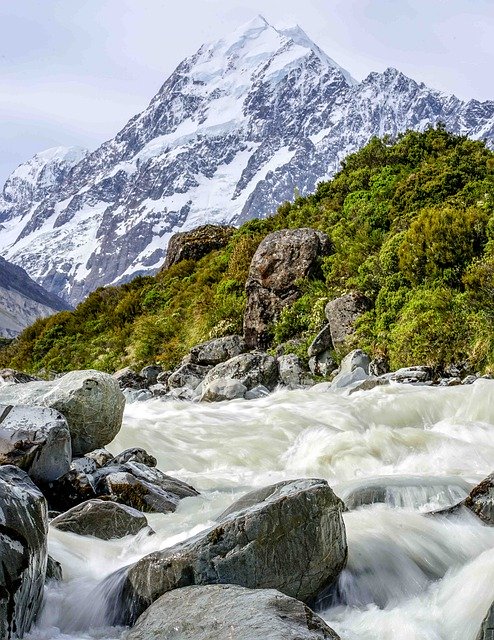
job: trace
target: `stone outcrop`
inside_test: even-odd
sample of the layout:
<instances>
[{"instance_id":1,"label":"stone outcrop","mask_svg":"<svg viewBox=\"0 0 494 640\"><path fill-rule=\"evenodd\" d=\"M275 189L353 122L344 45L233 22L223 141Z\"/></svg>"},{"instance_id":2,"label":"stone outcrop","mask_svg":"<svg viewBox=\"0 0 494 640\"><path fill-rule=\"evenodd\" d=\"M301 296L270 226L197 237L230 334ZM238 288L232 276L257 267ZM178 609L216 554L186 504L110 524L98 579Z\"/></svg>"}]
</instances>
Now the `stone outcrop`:
<instances>
[{"instance_id":1,"label":"stone outcrop","mask_svg":"<svg viewBox=\"0 0 494 640\"><path fill-rule=\"evenodd\" d=\"M258 589L254 590L230 584L186 587L169 592L162 596L145 611L127 635L125 640L171 640L175 638L182 640L260 640L338 640L336 633L316 614L303 603L272 589Z\"/></svg>"},{"instance_id":2,"label":"stone outcrop","mask_svg":"<svg viewBox=\"0 0 494 640\"><path fill-rule=\"evenodd\" d=\"M362 314L369 309L369 303L368 299L358 292L351 292L331 301L326 305L325 312L326 317L329 323L332 342L335 350L338 351L344 347L347 339L354 331L355 327L355 323Z\"/></svg>"},{"instance_id":3,"label":"stone outcrop","mask_svg":"<svg viewBox=\"0 0 494 640\"><path fill-rule=\"evenodd\" d=\"M48 522L46 500L25 472L14 466L7 465L0 467L0 639L7 640L23 636L31 627L41 606L47 565L47 540Z\"/></svg>"},{"instance_id":4,"label":"stone outcrop","mask_svg":"<svg viewBox=\"0 0 494 640\"><path fill-rule=\"evenodd\" d=\"M135 535L148 526L147 518L139 511L127 506L97 499L93 499L83 503L54 518L49 525L57 529L85 536L93 536L105 540L123 537L129 535Z\"/></svg>"},{"instance_id":5,"label":"stone outcrop","mask_svg":"<svg viewBox=\"0 0 494 640\"><path fill-rule=\"evenodd\" d=\"M190 362L199 365L216 365L238 355L247 352L247 347L245 341L242 336L236 335L232 335L210 340L193 347L190 351Z\"/></svg>"},{"instance_id":6,"label":"stone outcrop","mask_svg":"<svg viewBox=\"0 0 494 640\"><path fill-rule=\"evenodd\" d=\"M221 226L207 224L196 228L190 231L176 233L170 238L164 263L161 269L163 271L183 260L190 260L197 261L213 251L221 249L227 245L235 230L235 227Z\"/></svg>"},{"instance_id":7,"label":"stone outcrop","mask_svg":"<svg viewBox=\"0 0 494 640\"><path fill-rule=\"evenodd\" d=\"M303 479L283 482L252 492L236 503L221 516L213 528L179 544L146 556L133 565L121 570L119 592L114 597L120 599L116 622L132 623L153 602L164 593L183 586L222 583L236 584L252 589L271 588L303 601L311 601L323 589L335 581L346 562L347 550L345 530L342 518L342 504L324 480ZM107 579L114 585L118 576L112 575Z\"/></svg>"},{"instance_id":8,"label":"stone outcrop","mask_svg":"<svg viewBox=\"0 0 494 640\"><path fill-rule=\"evenodd\" d=\"M296 282L300 279L316 275L319 270L319 259L330 253L330 240L324 233L308 228L280 230L270 234L262 240L252 259L246 284L247 302L244 318L244 337L249 348L266 348L270 340L270 326L284 307L293 303L301 294Z\"/></svg>"},{"instance_id":9,"label":"stone outcrop","mask_svg":"<svg viewBox=\"0 0 494 640\"><path fill-rule=\"evenodd\" d=\"M35 482L52 481L69 471L71 458L71 439L67 422L63 416L56 410L44 407L0 405L0 465L14 465L26 471Z\"/></svg>"},{"instance_id":10,"label":"stone outcrop","mask_svg":"<svg viewBox=\"0 0 494 640\"><path fill-rule=\"evenodd\" d=\"M38 405L50 407L60 412L66 418L71 435L73 456L81 455L108 444L120 430L124 406L124 398L115 379L110 375L93 370L73 371L53 381L28 382L24 384L10 385L0 387L0 403L8 405Z\"/></svg>"}]
</instances>

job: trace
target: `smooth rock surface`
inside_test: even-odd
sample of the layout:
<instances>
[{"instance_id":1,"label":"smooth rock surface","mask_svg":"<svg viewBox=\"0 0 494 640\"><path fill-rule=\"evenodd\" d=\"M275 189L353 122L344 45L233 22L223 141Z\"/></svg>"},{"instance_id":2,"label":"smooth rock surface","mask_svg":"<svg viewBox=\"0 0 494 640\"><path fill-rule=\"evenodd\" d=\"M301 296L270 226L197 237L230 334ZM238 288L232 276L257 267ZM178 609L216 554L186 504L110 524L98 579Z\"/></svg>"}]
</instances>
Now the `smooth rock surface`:
<instances>
[{"instance_id":1,"label":"smooth rock surface","mask_svg":"<svg viewBox=\"0 0 494 640\"><path fill-rule=\"evenodd\" d=\"M97 499L93 499L76 506L52 520L50 525L57 529L85 536L93 536L105 540L123 537L129 535L135 535L148 526L147 518L139 511L128 506Z\"/></svg>"},{"instance_id":2,"label":"smooth rock surface","mask_svg":"<svg viewBox=\"0 0 494 640\"><path fill-rule=\"evenodd\" d=\"M66 418L71 435L73 456L79 456L109 443L120 430L124 407L124 398L115 379L109 375L95 370L71 371L61 377L49 382L29 382L24 384L0 386L0 403L16 405L38 405L50 407L60 412Z\"/></svg>"},{"instance_id":3,"label":"smooth rock surface","mask_svg":"<svg viewBox=\"0 0 494 640\"><path fill-rule=\"evenodd\" d=\"M337 636L318 615L301 602L272 589L258 589L254 590L230 584L195 586L186 587L169 592L162 596L146 610L126 636L126 640L220 640L339 640Z\"/></svg>"},{"instance_id":4,"label":"smooth rock surface","mask_svg":"<svg viewBox=\"0 0 494 640\"><path fill-rule=\"evenodd\" d=\"M347 550L345 529L342 518L342 504L324 480L303 479L283 482L247 494L220 517L218 524L211 529L172 547L151 554L107 579L113 586L119 578L119 588L111 600L120 602L114 622L132 623L153 602L167 591L184 586L221 583L236 584L250 588L275 588L287 595L305 601L313 600L322 589L335 581L346 562Z\"/></svg>"},{"instance_id":5,"label":"smooth rock surface","mask_svg":"<svg viewBox=\"0 0 494 640\"><path fill-rule=\"evenodd\" d=\"M25 470L35 482L52 481L69 471L72 456L71 439L67 422L60 412L50 408L43 407L0 405L0 465L11 464Z\"/></svg>"},{"instance_id":6,"label":"smooth rock surface","mask_svg":"<svg viewBox=\"0 0 494 640\"><path fill-rule=\"evenodd\" d=\"M201 397L201 401L210 402L215 402L235 399L244 397L247 391L247 387L237 380L230 378L220 378L211 381L210 383L206 385Z\"/></svg>"},{"instance_id":7,"label":"smooth rock surface","mask_svg":"<svg viewBox=\"0 0 494 640\"><path fill-rule=\"evenodd\" d=\"M249 348L267 348L270 340L270 326L277 317L283 308L293 303L301 294L296 282L300 279L316 275L320 267L319 259L330 253L331 247L327 234L308 228L298 229L285 229L271 233L261 241L252 259L246 284L247 302L244 317L244 337Z\"/></svg>"},{"instance_id":8,"label":"smooth rock surface","mask_svg":"<svg viewBox=\"0 0 494 640\"><path fill-rule=\"evenodd\" d=\"M0 636L2 640L23 636L31 627L41 606L47 565L47 535L48 527L47 506L44 497L25 472L14 466L7 465L0 467Z\"/></svg>"},{"instance_id":9,"label":"smooth rock surface","mask_svg":"<svg viewBox=\"0 0 494 640\"><path fill-rule=\"evenodd\" d=\"M370 360L369 356L363 351L359 349L356 349L347 354L342 360L340 364L339 373L344 374L350 373L358 368L362 368L366 374L369 374L369 370Z\"/></svg>"},{"instance_id":10,"label":"smooth rock surface","mask_svg":"<svg viewBox=\"0 0 494 640\"><path fill-rule=\"evenodd\" d=\"M369 301L364 296L357 292L351 292L329 302L326 306L325 313L329 323L332 341L335 350L339 350L344 346L347 339L354 331L356 321L369 307Z\"/></svg>"}]
</instances>

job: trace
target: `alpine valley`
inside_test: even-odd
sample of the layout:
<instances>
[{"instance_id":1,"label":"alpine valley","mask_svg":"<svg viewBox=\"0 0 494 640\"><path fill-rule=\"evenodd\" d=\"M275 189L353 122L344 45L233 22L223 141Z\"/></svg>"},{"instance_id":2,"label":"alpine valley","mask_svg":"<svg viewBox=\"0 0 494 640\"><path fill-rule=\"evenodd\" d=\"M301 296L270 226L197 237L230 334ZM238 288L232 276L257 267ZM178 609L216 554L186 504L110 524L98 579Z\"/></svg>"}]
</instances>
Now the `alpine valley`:
<instances>
[{"instance_id":1,"label":"alpine valley","mask_svg":"<svg viewBox=\"0 0 494 640\"><path fill-rule=\"evenodd\" d=\"M494 102L464 101L428 88L391 68L382 73L372 73L359 83L315 45L299 27L277 30L260 16L226 38L204 46L180 64L141 114L134 116L118 134L91 153L80 149L55 148L41 153L16 169L6 181L0 201L0 247L4 258L24 268L41 286L75 304L99 286L124 282L138 274L154 274L163 262L170 235L208 223L237 225L248 219L270 215L282 201L314 191L318 182L335 174L346 155L364 146L373 136L394 135L407 129L422 130L441 121L451 132L494 143Z\"/></svg>"}]
</instances>

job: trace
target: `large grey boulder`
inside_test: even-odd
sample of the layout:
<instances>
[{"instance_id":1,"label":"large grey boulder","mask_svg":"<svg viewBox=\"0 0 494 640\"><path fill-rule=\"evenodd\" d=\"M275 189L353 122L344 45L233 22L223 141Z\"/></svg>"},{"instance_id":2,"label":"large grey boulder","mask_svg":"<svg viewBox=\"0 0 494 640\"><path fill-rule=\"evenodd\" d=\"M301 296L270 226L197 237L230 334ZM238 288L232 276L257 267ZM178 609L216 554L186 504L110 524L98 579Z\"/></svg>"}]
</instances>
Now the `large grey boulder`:
<instances>
[{"instance_id":1,"label":"large grey boulder","mask_svg":"<svg viewBox=\"0 0 494 640\"><path fill-rule=\"evenodd\" d=\"M85 536L93 536L105 540L123 537L129 535L134 535L148 526L147 518L139 511L127 506L97 499L93 499L83 503L56 517L49 523L56 529Z\"/></svg>"},{"instance_id":2,"label":"large grey boulder","mask_svg":"<svg viewBox=\"0 0 494 640\"><path fill-rule=\"evenodd\" d=\"M488 476L480 483L473 488L467 498L464 500L463 505L478 516L485 524L492 526L494 525L494 473Z\"/></svg>"},{"instance_id":3,"label":"large grey boulder","mask_svg":"<svg viewBox=\"0 0 494 640\"><path fill-rule=\"evenodd\" d=\"M121 571L119 588L120 608L115 622L132 623L149 605L166 592L183 586L226 583L252 588L272 588L303 601L310 601L323 589L335 581L346 562L347 550L345 530L342 518L342 504L324 480L302 479L279 483L248 494L223 514L213 528L175 546L151 554ZM117 576L112 575L108 579L114 586Z\"/></svg>"},{"instance_id":4,"label":"large grey boulder","mask_svg":"<svg viewBox=\"0 0 494 640\"><path fill-rule=\"evenodd\" d=\"M262 240L252 259L246 284L247 301L244 319L244 336L248 347L266 349L270 341L270 327L284 307L291 305L302 294L296 283L300 279L317 275L320 267L319 259L330 253L331 245L328 237L323 233L310 228L299 229L287 229L271 233Z\"/></svg>"},{"instance_id":5,"label":"large grey boulder","mask_svg":"<svg viewBox=\"0 0 494 640\"><path fill-rule=\"evenodd\" d=\"M312 381L305 370L299 357L295 354L286 354L278 357L279 381L281 384L290 389L297 389L302 387L311 385Z\"/></svg>"},{"instance_id":6,"label":"large grey boulder","mask_svg":"<svg viewBox=\"0 0 494 640\"><path fill-rule=\"evenodd\" d=\"M11 464L17 466L27 472L35 482L52 481L69 471L72 456L70 432L65 418L56 410L44 407L0 405L0 465Z\"/></svg>"},{"instance_id":7,"label":"large grey boulder","mask_svg":"<svg viewBox=\"0 0 494 640\"><path fill-rule=\"evenodd\" d=\"M0 387L0 403L8 405L38 405L50 407L60 412L66 418L71 435L73 455L78 456L108 444L120 430L125 402L116 380L108 374L93 370L74 371L52 381L29 382L24 384L9 385Z\"/></svg>"},{"instance_id":8,"label":"large grey boulder","mask_svg":"<svg viewBox=\"0 0 494 640\"><path fill-rule=\"evenodd\" d=\"M360 349L356 349L347 354L341 361L340 366L339 373L344 374L353 372L355 369L359 368L363 369L366 374L370 374L369 373L370 358L365 352Z\"/></svg>"},{"instance_id":9,"label":"large grey boulder","mask_svg":"<svg viewBox=\"0 0 494 640\"><path fill-rule=\"evenodd\" d=\"M426 366L413 366L399 369L393 372L383 374L382 378L392 381L404 384L423 384L432 381L433 377L433 373L431 368Z\"/></svg>"},{"instance_id":10,"label":"large grey boulder","mask_svg":"<svg viewBox=\"0 0 494 640\"><path fill-rule=\"evenodd\" d=\"M351 292L329 302L325 308L325 312L330 328L332 342L335 350L339 351L344 347L347 339L354 331L356 322L361 315L369 309L369 302L367 298L358 292Z\"/></svg>"},{"instance_id":11,"label":"large grey boulder","mask_svg":"<svg viewBox=\"0 0 494 640\"><path fill-rule=\"evenodd\" d=\"M234 638L240 640L330 640L338 640L336 633L316 614L306 605L273 589L258 589L254 590L230 584L186 587L169 592L162 596L146 610L126 636L126 640L178 640L230 640Z\"/></svg>"},{"instance_id":12,"label":"large grey boulder","mask_svg":"<svg viewBox=\"0 0 494 640\"><path fill-rule=\"evenodd\" d=\"M168 385L169 389L188 389L193 392L200 384L211 369L211 367L190 363L183 364L168 377Z\"/></svg>"},{"instance_id":13,"label":"large grey boulder","mask_svg":"<svg viewBox=\"0 0 494 640\"><path fill-rule=\"evenodd\" d=\"M254 352L239 355L215 366L206 376L203 382L203 397L208 394L208 387L216 380L225 379L236 380L244 386L249 391L260 384L272 391L278 382L278 366L275 358L263 352Z\"/></svg>"},{"instance_id":14,"label":"large grey boulder","mask_svg":"<svg viewBox=\"0 0 494 640\"><path fill-rule=\"evenodd\" d=\"M201 396L201 401L206 402L216 402L241 398L244 398L247 391L247 387L237 380L229 378L218 378L220 379L213 380L206 386Z\"/></svg>"},{"instance_id":15,"label":"large grey boulder","mask_svg":"<svg viewBox=\"0 0 494 640\"><path fill-rule=\"evenodd\" d=\"M238 355L247 351L247 346L243 337L238 335L231 335L224 337L213 339L195 346L190 351L190 362L194 364L203 365L216 365Z\"/></svg>"},{"instance_id":16,"label":"large grey boulder","mask_svg":"<svg viewBox=\"0 0 494 640\"><path fill-rule=\"evenodd\" d=\"M221 249L227 245L235 231L234 227L207 224L196 228L190 231L176 233L170 238L167 249L166 257L163 265L160 271L164 271L183 260L190 260L197 261L206 255L215 250Z\"/></svg>"},{"instance_id":17,"label":"large grey boulder","mask_svg":"<svg viewBox=\"0 0 494 640\"><path fill-rule=\"evenodd\" d=\"M41 607L47 562L47 535L48 527L47 506L44 497L25 472L14 466L7 465L0 467L0 638L4 640L21 637L30 629Z\"/></svg>"}]
</instances>

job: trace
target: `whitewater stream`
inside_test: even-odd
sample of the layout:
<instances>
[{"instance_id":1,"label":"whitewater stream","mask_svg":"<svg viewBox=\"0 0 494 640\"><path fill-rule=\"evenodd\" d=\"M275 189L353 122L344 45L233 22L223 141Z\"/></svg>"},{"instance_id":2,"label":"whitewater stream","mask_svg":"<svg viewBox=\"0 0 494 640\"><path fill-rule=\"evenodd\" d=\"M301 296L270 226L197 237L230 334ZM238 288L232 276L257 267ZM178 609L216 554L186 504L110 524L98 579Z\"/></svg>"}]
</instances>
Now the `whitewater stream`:
<instances>
[{"instance_id":1,"label":"whitewater stream","mask_svg":"<svg viewBox=\"0 0 494 640\"><path fill-rule=\"evenodd\" d=\"M384 503L358 506L344 515L349 547L348 563L339 580L337 592L321 604L320 615L346 640L474 640L484 615L494 599L494 530L466 512L449 519L424 516L424 512L451 505L465 497L470 487L490 473L494 466L494 381L479 380L472 386L439 388L393 385L348 395L314 390L280 391L260 400L202 404L158 399L127 405L121 432L108 449L115 454L129 447L141 446L157 458L160 469L195 486L202 495L182 500L176 513L147 517L156 534L106 541L50 530L49 553L63 565L64 582L47 587L45 609L29 640L120 639L124 630L104 627L105 595L97 586L107 575L152 551L170 546L212 525L215 516L248 490L295 477L324 477L340 497L360 503L362 488L383 486Z\"/></svg>"}]
</instances>

